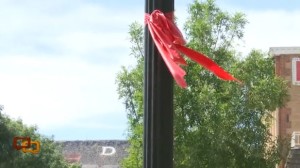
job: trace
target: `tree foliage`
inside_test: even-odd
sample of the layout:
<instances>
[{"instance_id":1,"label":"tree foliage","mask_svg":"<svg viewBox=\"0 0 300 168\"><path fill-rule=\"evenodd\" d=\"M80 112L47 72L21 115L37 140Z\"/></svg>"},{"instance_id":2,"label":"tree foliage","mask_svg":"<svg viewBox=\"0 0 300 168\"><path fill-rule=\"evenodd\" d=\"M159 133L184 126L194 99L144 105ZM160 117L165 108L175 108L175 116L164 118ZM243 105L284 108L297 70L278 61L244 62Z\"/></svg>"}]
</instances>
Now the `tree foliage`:
<instances>
[{"instance_id":1,"label":"tree foliage","mask_svg":"<svg viewBox=\"0 0 300 168\"><path fill-rule=\"evenodd\" d=\"M273 59L260 51L254 50L244 59L238 58L234 48L234 42L241 39L246 21L244 14L240 13L230 14L221 10L213 0L209 0L205 2L194 1L189 7L190 15L185 25L188 42L188 46L209 56L220 65L242 81L242 84L222 81L198 65L188 60L188 66L184 67L187 73L185 78L189 86L186 90L175 85L174 98L174 109L175 113L174 130L174 158L175 166L179 168L193 168L197 167L210 168L219 168L274 167L280 160L276 142L272 140L269 131L269 123L273 110L284 105L288 97L286 83L275 75ZM123 162L123 167L134 168L142 167L143 109L143 47L143 28L134 22L130 28L130 34L132 45L132 55L136 57L138 63L132 68L123 67L117 78L119 96L123 99L128 113L128 136L130 144L129 155Z\"/></svg>"},{"instance_id":2,"label":"tree foliage","mask_svg":"<svg viewBox=\"0 0 300 168\"><path fill-rule=\"evenodd\" d=\"M49 138L42 135L37 132L37 126L28 126L23 124L22 120L14 120L5 115L1 113L3 105L0 109L0 167L7 168L42 168L40 167L49 168L79 168L80 166L76 164L69 164L65 161L60 147L54 142L53 137ZM12 147L13 138L18 136L21 137L30 137L32 140L40 142L40 152L37 154L28 153L24 153L20 150L18 151Z\"/></svg>"},{"instance_id":3,"label":"tree foliage","mask_svg":"<svg viewBox=\"0 0 300 168\"><path fill-rule=\"evenodd\" d=\"M119 97L124 100L125 107L128 113L127 114L129 128L128 131L128 135L130 146L128 150L130 156L122 162L122 167L130 167L134 168L138 167L142 167L143 153L143 145L142 141L143 137L143 70L144 64L143 47L143 31L142 26L135 22L130 26L130 30L129 32L131 39L132 46L131 51L131 55L135 57L137 61L136 67L131 68L127 68L123 66L121 71L118 75L117 80Z\"/></svg>"}]
</instances>

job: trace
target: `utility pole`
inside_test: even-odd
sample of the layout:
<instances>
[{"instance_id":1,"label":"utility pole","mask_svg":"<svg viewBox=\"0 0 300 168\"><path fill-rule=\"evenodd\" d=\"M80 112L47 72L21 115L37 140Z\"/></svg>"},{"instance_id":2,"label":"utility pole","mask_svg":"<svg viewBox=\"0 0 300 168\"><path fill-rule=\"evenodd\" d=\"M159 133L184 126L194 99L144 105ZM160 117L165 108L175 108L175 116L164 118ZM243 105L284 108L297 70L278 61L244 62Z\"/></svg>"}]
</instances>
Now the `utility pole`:
<instances>
[{"instance_id":1,"label":"utility pole","mask_svg":"<svg viewBox=\"0 0 300 168\"><path fill-rule=\"evenodd\" d=\"M145 59L144 82L144 164L144 168L173 168L173 79L170 73L158 51L146 25L145 30ZM145 9L145 13L151 14L153 10L161 10L163 13L174 12L174 0L146 0Z\"/></svg>"}]
</instances>

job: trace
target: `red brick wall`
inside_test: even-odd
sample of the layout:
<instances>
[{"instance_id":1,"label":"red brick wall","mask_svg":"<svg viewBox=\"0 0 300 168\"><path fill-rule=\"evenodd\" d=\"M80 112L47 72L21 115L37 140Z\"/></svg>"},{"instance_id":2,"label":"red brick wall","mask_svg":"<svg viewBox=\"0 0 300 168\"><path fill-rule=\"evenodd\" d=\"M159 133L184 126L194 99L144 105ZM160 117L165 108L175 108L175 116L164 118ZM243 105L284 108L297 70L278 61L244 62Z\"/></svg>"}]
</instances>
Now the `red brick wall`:
<instances>
[{"instance_id":1,"label":"red brick wall","mask_svg":"<svg viewBox=\"0 0 300 168\"><path fill-rule=\"evenodd\" d=\"M278 127L278 137L282 137L283 138L287 136L292 134L293 131L300 131L300 114L298 114L300 111L300 86L292 85L292 59L298 57L300 57L300 54L290 54L288 55L283 55L275 56L275 71L276 75L281 77L286 80L288 84L290 97L290 101L287 103L285 107L278 109L278 111L277 116L275 116ZM284 168L284 163L280 163L279 168Z\"/></svg>"},{"instance_id":2,"label":"red brick wall","mask_svg":"<svg viewBox=\"0 0 300 168\"><path fill-rule=\"evenodd\" d=\"M289 115L291 111L290 108L285 108L287 107L278 109L278 119L277 119L279 130L279 137L283 137L287 135L287 128L290 128L291 124L287 121L289 117L286 115ZM279 56L275 56L275 72L277 76L281 76L282 78L286 79L286 77L292 75L288 73L289 69L286 68L285 63L289 62L290 61L290 57L286 55L283 55Z\"/></svg>"},{"instance_id":3,"label":"red brick wall","mask_svg":"<svg viewBox=\"0 0 300 168\"><path fill-rule=\"evenodd\" d=\"M279 117L278 121L279 127L279 135L280 137L284 137L290 133L286 130L290 128L291 128L291 121L290 117L291 113L291 108L287 108L285 107L280 109L279 110L278 117Z\"/></svg>"}]
</instances>

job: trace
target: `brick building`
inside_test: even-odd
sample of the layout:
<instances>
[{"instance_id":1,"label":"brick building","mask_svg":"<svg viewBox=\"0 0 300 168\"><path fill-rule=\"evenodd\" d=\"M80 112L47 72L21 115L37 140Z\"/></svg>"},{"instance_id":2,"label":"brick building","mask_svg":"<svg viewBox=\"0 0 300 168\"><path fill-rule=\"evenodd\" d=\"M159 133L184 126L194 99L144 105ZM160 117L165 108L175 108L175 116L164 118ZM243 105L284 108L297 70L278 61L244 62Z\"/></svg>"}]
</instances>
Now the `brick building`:
<instances>
[{"instance_id":1,"label":"brick building","mask_svg":"<svg viewBox=\"0 0 300 168\"><path fill-rule=\"evenodd\" d=\"M299 151L300 143L300 47L271 47L269 52L274 59L275 63L275 69L276 75L281 77L287 81L288 83L290 99L286 106L282 108L276 110L274 114L274 118L271 129L271 133L276 137L287 137L292 136L291 145L291 152L287 159L287 163L291 165L293 160L291 158L295 158L295 155L291 156L291 154ZM299 160L298 155L294 160ZM299 166L298 162L296 166ZM283 168L283 165L279 166ZM293 167L292 165L287 167Z\"/></svg>"},{"instance_id":2,"label":"brick building","mask_svg":"<svg viewBox=\"0 0 300 168\"><path fill-rule=\"evenodd\" d=\"M290 101L286 105L286 107L278 109L274 114L275 119L273 123L272 132L273 135L282 137L283 136L290 135L296 131L300 131L300 47L270 47L270 54L274 57L275 63L275 71L277 75L285 79L288 83L289 89Z\"/></svg>"}]
</instances>

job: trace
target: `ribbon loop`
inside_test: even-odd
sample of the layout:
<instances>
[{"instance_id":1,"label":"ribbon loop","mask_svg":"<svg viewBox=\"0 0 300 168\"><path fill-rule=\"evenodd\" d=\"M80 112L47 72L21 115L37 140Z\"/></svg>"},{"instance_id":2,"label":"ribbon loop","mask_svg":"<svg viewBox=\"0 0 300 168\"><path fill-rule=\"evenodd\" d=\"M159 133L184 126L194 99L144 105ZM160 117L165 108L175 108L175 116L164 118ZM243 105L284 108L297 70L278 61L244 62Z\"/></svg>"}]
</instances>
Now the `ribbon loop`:
<instances>
[{"instance_id":1,"label":"ribbon loop","mask_svg":"<svg viewBox=\"0 0 300 168\"><path fill-rule=\"evenodd\" d=\"M149 30L155 44L170 72L173 77L178 85L183 88L187 87L184 77L187 73L178 65L187 65L186 61L185 61L181 55L182 54L186 55L191 59L204 67L215 74L215 75L224 80L232 80L239 81L219 66L216 63L206 56L191 49L184 46L185 45L185 41L182 34L178 28L173 21L174 16L173 12L165 14L158 10L154 10L151 14L145 14L145 24L148 25Z\"/></svg>"}]
</instances>

